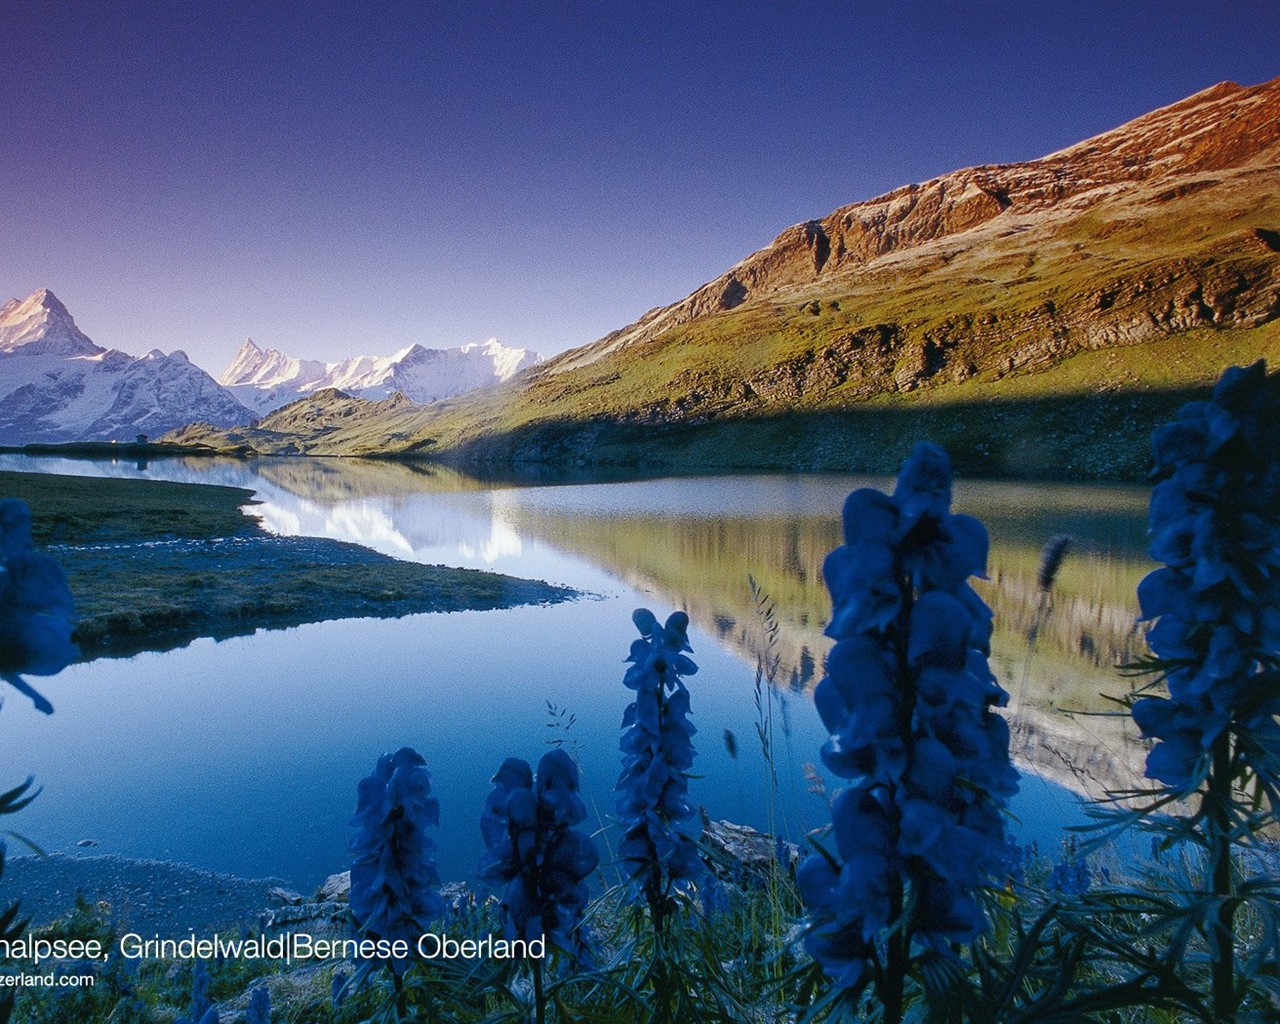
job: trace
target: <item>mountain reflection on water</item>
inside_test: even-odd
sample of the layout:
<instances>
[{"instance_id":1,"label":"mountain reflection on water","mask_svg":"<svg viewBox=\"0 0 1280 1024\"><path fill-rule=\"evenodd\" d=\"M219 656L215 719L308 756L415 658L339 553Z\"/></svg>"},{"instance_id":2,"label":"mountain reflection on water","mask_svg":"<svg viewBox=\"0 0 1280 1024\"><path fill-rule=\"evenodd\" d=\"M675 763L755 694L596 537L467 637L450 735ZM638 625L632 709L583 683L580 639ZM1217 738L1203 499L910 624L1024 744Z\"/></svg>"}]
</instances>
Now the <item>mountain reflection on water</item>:
<instances>
[{"instance_id":1,"label":"mountain reflection on water","mask_svg":"<svg viewBox=\"0 0 1280 1024\"><path fill-rule=\"evenodd\" d=\"M506 572L601 592L626 588L618 597L664 610L685 607L696 627L744 663L743 685L750 685L758 658L776 659L778 686L791 691L808 691L820 676L830 642L822 634L829 608L820 568L827 553L840 542L840 511L845 495L856 486L891 487L891 480L840 476L782 475L583 482L556 479L488 481L430 464L341 459L165 460L147 466L3 456L0 468L216 483L250 488L259 502L250 509L273 532L330 537L359 543L399 558ZM976 584L995 612L994 668L1012 698L1009 711L1017 760L1041 776L1089 796L1137 783L1145 751L1125 717L1093 715L1113 709L1104 695L1119 696L1129 687L1114 669L1142 650L1134 591L1149 566L1145 553L1146 489L1122 486L960 481L954 507L983 519L992 537L989 578ZM1041 599L1037 579L1041 550L1050 537L1063 532L1074 537L1031 651L1027 639ZM749 580L774 605L778 628L773 647L768 648ZM704 729L703 744L716 744L720 729ZM623 652L631 637L619 635L615 647ZM816 761L816 748L801 758Z\"/></svg>"}]
</instances>

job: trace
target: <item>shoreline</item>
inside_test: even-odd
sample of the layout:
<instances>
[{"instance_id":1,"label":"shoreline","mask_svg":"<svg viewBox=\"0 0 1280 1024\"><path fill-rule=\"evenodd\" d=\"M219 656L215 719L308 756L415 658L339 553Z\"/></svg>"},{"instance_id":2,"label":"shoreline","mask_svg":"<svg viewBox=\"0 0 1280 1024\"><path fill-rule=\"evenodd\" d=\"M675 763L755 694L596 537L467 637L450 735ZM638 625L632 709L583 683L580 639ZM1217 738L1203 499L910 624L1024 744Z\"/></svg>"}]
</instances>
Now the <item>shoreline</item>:
<instances>
[{"instance_id":1,"label":"shoreline","mask_svg":"<svg viewBox=\"0 0 1280 1024\"><path fill-rule=\"evenodd\" d=\"M78 622L72 639L81 647L81 661L176 649L204 637L218 639L343 618L393 618L428 612L502 609L521 605L558 603L581 595L570 588L488 572L403 561L362 546L327 538L283 537L268 533L243 508L253 502L253 492L226 486L0 471L0 497L20 497L32 507L35 540L63 567L75 599Z\"/></svg>"},{"instance_id":2,"label":"shoreline","mask_svg":"<svg viewBox=\"0 0 1280 1024\"><path fill-rule=\"evenodd\" d=\"M690 478L787 474L892 476L898 468L901 444L878 444L874 448L890 450L891 457L867 454L850 459L839 438L813 439L809 457L765 458L753 463L738 460L716 461L711 452L751 450L746 438L737 436L743 423L715 424L733 437L732 443L718 444L701 435L712 433L707 426L665 426L663 433L668 445L658 445L648 457L633 455L596 462L577 452L554 458L521 458L517 452L427 455L419 451L364 451L346 453L308 450L288 451L257 450L247 442L218 445L201 442L51 442L0 446L0 453L94 462L136 461L143 467L147 462L189 458L287 462L291 460L311 459L435 466L470 475L481 481L518 485L642 481L669 477ZM1073 472L1049 458L1023 468L984 460L982 452L968 454L962 446L955 454L969 478L1025 483L1140 485L1148 482L1149 470L1143 452L1120 465L1094 467L1088 472ZM699 468L694 468L678 452L693 441L700 445ZM621 442L611 438L610 449Z\"/></svg>"},{"instance_id":3,"label":"shoreline","mask_svg":"<svg viewBox=\"0 0 1280 1024\"><path fill-rule=\"evenodd\" d=\"M22 916L29 917L35 931L71 913L81 897L111 918L117 927L148 935L158 932L162 938L214 932L221 927L239 927L252 921L262 928L288 929L302 924L317 931L345 923L350 879L349 864L345 864L304 892L294 891L292 882L276 877L249 878L173 860L59 851L42 856L28 854L4 859L4 880L0 885L0 911L16 899L22 902ZM752 827L725 820L707 821L702 839L710 870L724 881L747 887L765 886L772 864L784 850L783 869L793 872L802 854L800 847L783 839L781 847L772 837ZM449 905L493 894L473 878L444 881L439 889Z\"/></svg>"},{"instance_id":4,"label":"shoreline","mask_svg":"<svg viewBox=\"0 0 1280 1024\"><path fill-rule=\"evenodd\" d=\"M80 856L54 852L44 857L27 855L5 858L3 883L0 887L0 908L19 900L21 917L29 917L31 929L39 929L73 911L80 897L108 915L119 927L145 934L185 934L188 930L209 931L254 920L273 905L285 905L271 896L273 890L287 891L288 883L278 878L247 879L174 861L138 859L112 854Z\"/></svg>"}]
</instances>

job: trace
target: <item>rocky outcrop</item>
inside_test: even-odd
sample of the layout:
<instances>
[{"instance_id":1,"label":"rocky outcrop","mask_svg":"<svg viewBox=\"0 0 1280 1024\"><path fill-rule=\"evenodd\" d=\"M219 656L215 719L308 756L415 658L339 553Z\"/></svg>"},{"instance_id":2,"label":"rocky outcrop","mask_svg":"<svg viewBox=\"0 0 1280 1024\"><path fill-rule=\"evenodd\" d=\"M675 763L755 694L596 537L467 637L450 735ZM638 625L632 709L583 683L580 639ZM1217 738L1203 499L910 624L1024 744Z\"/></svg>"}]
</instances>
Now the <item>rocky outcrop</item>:
<instances>
[{"instance_id":1,"label":"rocky outcrop","mask_svg":"<svg viewBox=\"0 0 1280 1024\"><path fill-rule=\"evenodd\" d=\"M779 868L784 874L793 873L802 855L801 851L794 843L774 837L753 828L724 820L716 821L704 821L702 843L707 862L713 874L722 879L744 888L759 888L767 885L774 871Z\"/></svg>"},{"instance_id":2,"label":"rocky outcrop","mask_svg":"<svg viewBox=\"0 0 1280 1024\"><path fill-rule=\"evenodd\" d=\"M327 877L315 894L315 900L319 902L344 902L348 899L351 885L351 872L347 870Z\"/></svg>"},{"instance_id":3,"label":"rocky outcrop","mask_svg":"<svg viewBox=\"0 0 1280 1024\"><path fill-rule=\"evenodd\" d=\"M1153 179L1170 180L1169 187L1153 195L1153 203L1169 202L1218 183L1198 175L1226 168L1274 166L1280 154L1280 82L1279 78L1251 88L1225 82L1064 150L1027 163L968 168L840 208L824 218L789 227L770 244L671 307L652 310L634 324L544 364L544 372L555 373L584 366L616 350L650 340L679 325L751 302L766 302L794 286L855 272L880 259L966 232L1002 217L1009 222L1066 207L1077 213L1113 199L1118 191Z\"/></svg>"}]
</instances>

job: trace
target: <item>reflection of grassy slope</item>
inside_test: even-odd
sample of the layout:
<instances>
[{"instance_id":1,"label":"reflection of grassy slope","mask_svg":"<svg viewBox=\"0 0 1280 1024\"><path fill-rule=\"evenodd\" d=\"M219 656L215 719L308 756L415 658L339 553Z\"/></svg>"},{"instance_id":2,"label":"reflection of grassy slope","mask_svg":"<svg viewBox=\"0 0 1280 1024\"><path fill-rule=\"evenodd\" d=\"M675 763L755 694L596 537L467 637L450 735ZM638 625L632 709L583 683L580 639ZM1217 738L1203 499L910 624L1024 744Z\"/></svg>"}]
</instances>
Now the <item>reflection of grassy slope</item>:
<instances>
[{"instance_id":1,"label":"reflection of grassy slope","mask_svg":"<svg viewBox=\"0 0 1280 1024\"><path fill-rule=\"evenodd\" d=\"M402 562L356 546L323 539L269 537L240 510L252 493L238 488L162 482L0 472L0 497L22 497L33 509L36 540L57 545L51 552L66 571L79 616L75 637L86 657L175 648L202 636L223 637L335 618L392 617L427 611L497 608L526 603L563 600L573 595L565 589L490 573Z\"/></svg>"},{"instance_id":2,"label":"reflection of grassy slope","mask_svg":"<svg viewBox=\"0 0 1280 1024\"><path fill-rule=\"evenodd\" d=\"M832 520L804 519L681 519L677 524L644 517L598 520L578 516L564 517L521 510L517 530L537 536L557 547L588 558L625 579L639 590L656 590L668 606L685 608L700 627L724 640L753 662L764 645L748 582L750 576L775 603L782 628L777 653L783 657L781 677L806 676L805 662L820 664L830 642L821 634L829 613L829 602L820 571L825 554L839 541L839 526Z\"/></svg>"},{"instance_id":3,"label":"reflection of grassy slope","mask_svg":"<svg viewBox=\"0 0 1280 1024\"><path fill-rule=\"evenodd\" d=\"M470 491L478 490L490 486L450 468L432 463L404 461L398 462L353 458L340 461L313 459L261 459L254 464L259 476L293 494L318 504L331 505L347 500L371 497L402 497L424 493Z\"/></svg>"},{"instance_id":4,"label":"reflection of grassy slope","mask_svg":"<svg viewBox=\"0 0 1280 1024\"><path fill-rule=\"evenodd\" d=\"M649 474L623 470L605 473L570 467L530 466L486 466L474 476L438 462L421 460L393 460L353 457L341 458L260 458L253 463L260 477L307 501L323 505L335 505L345 500L372 497L399 498L425 494L491 491L509 487L527 487L581 483L597 484L649 478Z\"/></svg>"},{"instance_id":5,"label":"reflection of grassy slope","mask_svg":"<svg viewBox=\"0 0 1280 1024\"><path fill-rule=\"evenodd\" d=\"M1099 694L1119 695L1128 688L1113 667L1137 653L1135 586L1148 566L1141 552L1143 528L1137 493L1106 493L1112 513L1094 516L1052 501L1069 497L1065 492L1048 496L1048 509L990 508L996 493L971 494L967 509L992 520L991 580L977 584L996 615L993 659L1000 681L1015 699L1009 713L1026 756L1054 777L1075 785L1067 760L1110 786L1133 781L1124 765L1135 760L1122 722L1111 719L1064 719L1058 711L1108 709ZM764 648L747 581L750 575L776 603L780 634L776 652L782 657L780 679L815 680L831 642L821 634L829 614L829 601L821 576L822 559L841 539L835 509L830 517L751 519L720 518L682 519L678 523L639 518L597 520L522 511L516 528L599 563L641 589L656 591L667 605L686 608L699 627L721 638L752 663ZM1055 584L1052 607L1028 667L1026 638L1039 598L1036 581L1042 543L1061 528L1078 538ZM1099 760L1098 747L1114 752Z\"/></svg>"}]
</instances>

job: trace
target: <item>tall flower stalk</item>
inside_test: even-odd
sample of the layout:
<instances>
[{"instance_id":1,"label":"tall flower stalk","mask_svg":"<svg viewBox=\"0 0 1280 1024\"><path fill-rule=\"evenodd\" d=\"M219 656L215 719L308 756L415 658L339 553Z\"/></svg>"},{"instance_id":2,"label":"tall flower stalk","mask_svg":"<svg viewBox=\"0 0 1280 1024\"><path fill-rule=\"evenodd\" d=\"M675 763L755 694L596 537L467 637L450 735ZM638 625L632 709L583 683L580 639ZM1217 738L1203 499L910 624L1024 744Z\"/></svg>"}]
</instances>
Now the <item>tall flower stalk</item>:
<instances>
[{"instance_id":1,"label":"tall flower stalk","mask_svg":"<svg viewBox=\"0 0 1280 1024\"><path fill-rule=\"evenodd\" d=\"M371 939L406 940L412 949L420 936L429 930L429 922L443 915L446 907L438 891L440 880L434 856L436 847L426 830L439 825L439 803L431 794L430 774L421 755L407 747L380 757L373 773L359 782L357 810L351 824L357 829L351 843L352 859L349 904L360 934ZM409 961L391 958L386 964L393 974L399 1010L403 1011L402 977ZM357 979L365 977L375 962L367 959L357 973Z\"/></svg>"},{"instance_id":2,"label":"tall flower stalk","mask_svg":"<svg viewBox=\"0 0 1280 1024\"><path fill-rule=\"evenodd\" d=\"M687 639L688 615L674 611L662 625L648 609L637 609L632 616L641 637L632 642L624 684L637 695L624 712L620 745L623 755L623 769L615 789L617 817L624 833L617 850L630 880L645 898L659 942L673 907L673 892L697 880L703 872L697 844L702 830L695 824L697 813L688 796L688 773L695 755L692 738L697 728L689 721L690 697L682 678L696 673L697 665L685 654L692 651Z\"/></svg>"},{"instance_id":3,"label":"tall flower stalk","mask_svg":"<svg viewBox=\"0 0 1280 1024\"><path fill-rule=\"evenodd\" d=\"M689 997L702 984L684 969L677 933L672 935L679 892L686 891L704 875L698 842L702 831L688 793L689 770L696 755L692 739L697 730L689 720L690 696L683 679L697 672L688 640L688 614L677 610L661 624L649 609L640 608L631 617L641 636L632 643L623 684L636 693L624 712L620 748L623 754L622 771L615 788L616 814L623 833L617 849L633 893L641 896L647 909L654 942L642 984L652 989L651 1021L668 1024L691 1012ZM638 938L643 924L638 916L633 919Z\"/></svg>"},{"instance_id":4,"label":"tall flower stalk","mask_svg":"<svg viewBox=\"0 0 1280 1024\"><path fill-rule=\"evenodd\" d=\"M805 946L833 980L833 997L855 1002L873 989L888 1024L902 1020L906 980L918 951L949 951L953 943L970 942L987 927L977 896L981 888L1012 865L1015 852L1005 839L1003 809L1018 785L1008 757L1008 725L992 709L1008 701L988 667L991 613L967 581L985 572L989 540L979 520L950 512L952 475L945 451L922 441L906 460L892 497L869 487L850 493L843 510L844 544L830 553L823 567L833 606L827 635L836 640L814 699L830 737L820 753L828 769L848 782L831 805L834 850L821 849L804 860L796 879L811 918Z\"/></svg>"},{"instance_id":5,"label":"tall flower stalk","mask_svg":"<svg viewBox=\"0 0 1280 1024\"><path fill-rule=\"evenodd\" d=\"M1164 785L1155 807L1194 796L1199 809L1169 826L1170 838L1194 838L1205 850L1215 911L1208 930L1211 962L1211 999L1216 1021L1236 1020L1235 914L1239 904L1239 886L1231 858L1233 843L1255 837L1280 811L1280 519L1280 398L1261 361L1247 368L1232 367L1223 374L1209 400L1184 404L1177 419L1152 435L1156 483L1150 503L1151 556L1164 565L1143 579L1137 591L1144 619L1155 620L1146 637L1155 660L1147 665L1166 683L1169 697L1145 696L1132 702L1132 715L1144 736L1157 741L1147 759L1146 775Z\"/></svg>"},{"instance_id":6,"label":"tall flower stalk","mask_svg":"<svg viewBox=\"0 0 1280 1024\"><path fill-rule=\"evenodd\" d=\"M541 757L536 777L526 760L508 758L493 778L494 786L482 812L480 827L487 849L480 863L480 880L503 888L501 914L507 939L531 941L543 939L569 956L574 965L589 962L589 950L584 934L582 916L590 895L585 881L598 866L599 856L593 840L575 827L586 819L586 807L579 793L579 770L569 754L558 748ZM542 959L531 958L536 1020L539 1024L546 1018Z\"/></svg>"},{"instance_id":7,"label":"tall flower stalk","mask_svg":"<svg viewBox=\"0 0 1280 1024\"><path fill-rule=\"evenodd\" d=\"M80 655L71 638L75 621L73 597L61 567L52 558L35 550L32 532L32 513L27 503L19 499L0 499L0 678L31 700L36 709L47 715L54 711L52 704L22 678L22 674L55 675ZM33 801L39 790L32 791L33 776L0 794L0 816L16 813ZM22 935L27 922L19 917L19 904L14 904L0 912L0 940L13 941ZM0 993L0 1019L7 1020L13 1004L13 989ZM7 847L0 840L0 875L4 868Z\"/></svg>"}]
</instances>

